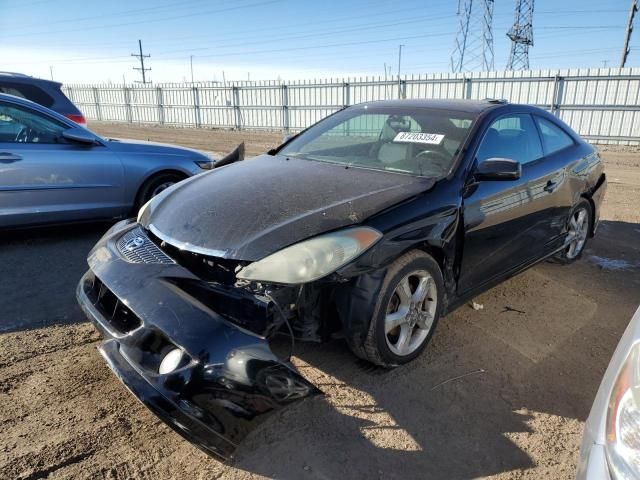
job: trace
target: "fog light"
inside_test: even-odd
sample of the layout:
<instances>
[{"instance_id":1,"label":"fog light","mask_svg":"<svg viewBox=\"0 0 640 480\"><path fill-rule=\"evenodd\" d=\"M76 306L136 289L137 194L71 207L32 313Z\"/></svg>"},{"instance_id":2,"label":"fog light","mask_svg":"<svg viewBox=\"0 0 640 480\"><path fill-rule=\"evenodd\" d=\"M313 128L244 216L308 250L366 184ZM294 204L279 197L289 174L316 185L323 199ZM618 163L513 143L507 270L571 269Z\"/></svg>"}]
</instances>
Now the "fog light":
<instances>
[{"instance_id":1,"label":"fog light","mask_svg":"<svg viewBox=\"0 0 640 480\"><path fill-rule=\"evenodd\" d=\"M183 353L180 349L176 348L165 355L160 364L159 369L159 374L166 374L170 373L176 369L180 363L182 358Z\"/></svg>"}]
</instances>

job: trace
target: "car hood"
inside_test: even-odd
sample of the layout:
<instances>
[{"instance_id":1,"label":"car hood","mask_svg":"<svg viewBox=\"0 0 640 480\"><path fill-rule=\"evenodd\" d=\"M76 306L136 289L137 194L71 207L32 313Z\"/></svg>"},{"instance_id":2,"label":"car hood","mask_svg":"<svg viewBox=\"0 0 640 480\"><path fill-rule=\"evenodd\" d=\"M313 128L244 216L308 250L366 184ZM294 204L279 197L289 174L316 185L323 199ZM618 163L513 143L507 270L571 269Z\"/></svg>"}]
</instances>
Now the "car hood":
<instances>
[{"instance_id":1,"label":"car hood","mask_svg":"<svg viewBox=\"0 0 640 480\"><path fill-rule=\"evenodd\" d=\"M140 223L161 239L175 246L198 253L240 260L255 261L296 242L328 231L362 222L370 216L386 208L431 188L436 183L433 179L344 166L314 161L266 155L238 162L186 180L165 191L149 203L140 216Z\"/></svg>"},{"instance_id":2,"label":"car hood","mask_svg":"<svg viewBox=\"0 0 640 480\"><path fill-rule=\"evenodd\" d=\"M179 146L153 142L128 139L124 139L110 138L107 143L110 149L116 152L123 153L157 154L172 155L187 156L191 157L196 156L201 157L205 155L197 150Z\"/></svg>"}]
</instances>

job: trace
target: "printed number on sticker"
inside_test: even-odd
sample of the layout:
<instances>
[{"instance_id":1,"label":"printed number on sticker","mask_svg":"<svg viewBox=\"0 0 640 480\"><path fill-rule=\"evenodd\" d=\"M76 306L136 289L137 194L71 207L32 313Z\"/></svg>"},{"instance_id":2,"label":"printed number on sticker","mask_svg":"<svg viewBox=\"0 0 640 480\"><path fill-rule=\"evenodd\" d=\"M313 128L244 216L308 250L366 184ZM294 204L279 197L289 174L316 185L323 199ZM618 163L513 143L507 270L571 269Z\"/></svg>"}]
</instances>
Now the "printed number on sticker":
<instances>
[{"instance_id":1,"label":"printed number on sticker","mask_svg":"<svg viewBox=\"0 0 640 480\"><path fill-rule=\"evenodd\" d=\"M423 144L440 144L446 135L441 134L437 134L417 132L401 132L396 135L393 141L396 142L425 143Z\"/></svg>"}]
</instances>

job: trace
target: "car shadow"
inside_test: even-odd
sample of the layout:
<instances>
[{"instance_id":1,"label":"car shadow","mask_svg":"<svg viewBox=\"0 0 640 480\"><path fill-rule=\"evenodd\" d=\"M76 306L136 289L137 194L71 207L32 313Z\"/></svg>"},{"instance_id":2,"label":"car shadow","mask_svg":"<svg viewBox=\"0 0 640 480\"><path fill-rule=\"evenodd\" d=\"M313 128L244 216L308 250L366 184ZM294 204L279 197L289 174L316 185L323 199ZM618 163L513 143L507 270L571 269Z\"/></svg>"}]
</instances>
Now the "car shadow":
<instances>
[{"instance_id":1,"label":"car shadow","mask_svg":"<svg viewBox=\"0 0 640 480\"><path fill-rule=\"evenodd\" d=\"M89 251L101 236L109 227L110 223L102 223L81 224L2 231L0 235L0 312L0 333L4 333L61 324L79 323L86 320L75 299L75 288L80 278L87 268L86 258Z\"/></svg>"},{"instance_id":2,"label":"car shadow","mask_svg":"<svg viewBox=\"0 0 640 480\"><path fill-rule=\"evenodd\" d=\"M591 241L582 261L566 266L546 262L477 297L476 302L484 307L480 311L465 305L442 320L426 352L414 362L392 370L377 369L354 359L343 342L337 340L325 345L298 345L294 362L302 374L321 388L326 395L283 410L250 435L240 447L234 465L241 469L276 478L438 478L459 479L485 476L542 465L574 464L583 424L614 348L640 300L640 225L621 222L602 222L597 237Z\"/></svg>"}]
</instances>

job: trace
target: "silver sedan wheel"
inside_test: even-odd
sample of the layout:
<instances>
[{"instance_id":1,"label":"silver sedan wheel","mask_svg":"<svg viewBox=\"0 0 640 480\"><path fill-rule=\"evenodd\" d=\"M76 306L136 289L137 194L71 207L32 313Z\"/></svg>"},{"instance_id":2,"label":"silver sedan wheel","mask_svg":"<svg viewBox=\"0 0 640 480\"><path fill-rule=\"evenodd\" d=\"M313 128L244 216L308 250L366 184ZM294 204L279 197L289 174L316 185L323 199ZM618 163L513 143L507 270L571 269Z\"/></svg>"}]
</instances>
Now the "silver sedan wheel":
<instances>
[{"instance_id":1,"label":"silver sedan wheel","mask_svg":"<svg viewBox=\"0 0 640 480\"><path fill-rule=\"evenodd\" d=\"M153 191L152 190L150 199L154 197L166 189L170 187L176 183L172 181L168 181L162 183L155 187Z\"/></svg>"},{"instance_id":2,"label":"silver sedan wheel","mask_svg":"<svg viewBox=\"0 0 640 480\"><path fill-rule=\"evenodd\" d=\"M437 306L437 289L435 281L427 271L420 270L411 273L404 277L397 285L387 305L385 320L385 334L388 347L395 355L404 356L411 354L419 348L427 337L433 325Z\"/></svg>"},{"instance_id":3,"label":"silver sedan wheel","mask_svg":"<svg viewBox=\"0 0 640 480\"><path fill-rule=\"evenodd\" d=\"M588 236L588 229L589 223L587 210L584 208L580 208L573 213L569 223L568 233L566 241L568 245L566 253L566 257L571 260L575 258L580 254Z\"/></svg>"}]
</instances>

